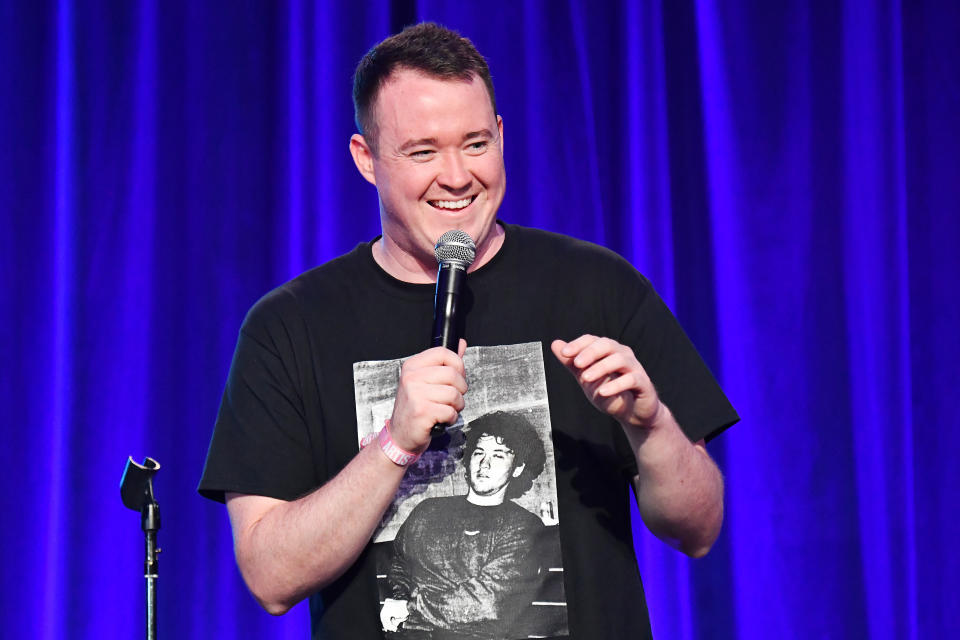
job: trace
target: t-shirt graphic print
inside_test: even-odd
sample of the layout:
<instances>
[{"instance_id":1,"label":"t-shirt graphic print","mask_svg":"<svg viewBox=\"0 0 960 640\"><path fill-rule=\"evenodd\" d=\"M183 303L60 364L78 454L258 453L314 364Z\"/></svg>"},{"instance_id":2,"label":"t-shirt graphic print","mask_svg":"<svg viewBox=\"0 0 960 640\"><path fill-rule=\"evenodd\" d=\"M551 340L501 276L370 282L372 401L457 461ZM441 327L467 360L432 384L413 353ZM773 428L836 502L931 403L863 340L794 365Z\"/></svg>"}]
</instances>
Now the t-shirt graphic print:
<instances>
[{"instance_id":1,"label":"t-shirt graphic print","mask_svg":"<svg viewBox=\"0 0 960 640\"><path fill-rule=\"evenodd\" d=\"M393 502L373 537L381 624L388 638L477 639L510 639L568 636L560 543L555 461L541 343L535 343L467 348L464 358L468 386L464 411L407 472ZM353 368L359 442L371 440L391 415L402 360L356 362Z\"/></svg>"}]
</instances>

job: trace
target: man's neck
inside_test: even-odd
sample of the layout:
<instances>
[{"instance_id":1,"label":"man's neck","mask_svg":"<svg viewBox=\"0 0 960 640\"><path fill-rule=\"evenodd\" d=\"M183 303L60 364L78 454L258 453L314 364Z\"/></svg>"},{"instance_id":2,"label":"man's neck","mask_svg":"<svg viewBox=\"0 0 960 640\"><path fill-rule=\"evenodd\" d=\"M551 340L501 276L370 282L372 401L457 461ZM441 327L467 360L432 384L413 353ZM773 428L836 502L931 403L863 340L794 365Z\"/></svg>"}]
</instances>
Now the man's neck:
<instances>
[{"instance_id":1,"label":"man's neck","mask_svg":"<svg viewBox=\"0 0 960 640\"><path fill-rule=\"evenodd\" d=\"M502 504L505 499L506 488L505 487L491 495L480 495L476 493L471 489L467 493L466 500L472 504L480 506L497 506Z\"/></svg>"},{"instance_id":2,"label":"man's neck","mask_svg":"<svg viewBox=\"0 0 960 640\"><path fill-rule=\"evenodd\" d=\"M421 259L402 249L383 235L372 247L373 258L378 265L391 276L404 282L419 284L427 284L436 282L437 264L434 258ZM477 251L475 259L467 272L472 272L489 262L503 246L505 235L505 231L500 224L496 223L490 235L482 245L477 247Z\"/></svg>"}]
</instances>

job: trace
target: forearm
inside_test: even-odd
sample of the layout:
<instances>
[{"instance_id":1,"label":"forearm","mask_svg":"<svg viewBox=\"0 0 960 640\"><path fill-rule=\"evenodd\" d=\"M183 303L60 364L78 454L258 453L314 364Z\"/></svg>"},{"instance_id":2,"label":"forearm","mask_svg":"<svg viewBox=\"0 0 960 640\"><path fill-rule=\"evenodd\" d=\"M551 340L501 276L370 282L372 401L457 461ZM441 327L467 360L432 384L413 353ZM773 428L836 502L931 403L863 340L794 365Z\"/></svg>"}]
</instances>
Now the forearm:
<instances>
[{"instance_id":1,"label":"forearm","mask_svg":"<svg viewBox=\"0 0 960 640\"><path fill-rule=\"evenodd\" d=\"M369 541L395 494L406 469L391 462L375 445L364 449L339 473L326 484L310 494L292 502L276 501L258 496L231 495L227 502L233 524L235 549L238 565L250 590L263 607L273 615L282 614L305 597L333 581L351 566Z\"/></svg>"},{"instance_id":2,"label":"forearm","mask_svg":"<svg viewBox=\"0 0 960 640\"><path fill-rule=\"evenodd\" d=\"M626 425L624 429L635 453L638 469L635 486L639 511L647 527L659 538L692 557L701 557L707 553L719 534L723 518L723 477L701 443L691 443L682 431L668 408L661 404L662 408L649 428Z\"/></svg>"}]
</instances>

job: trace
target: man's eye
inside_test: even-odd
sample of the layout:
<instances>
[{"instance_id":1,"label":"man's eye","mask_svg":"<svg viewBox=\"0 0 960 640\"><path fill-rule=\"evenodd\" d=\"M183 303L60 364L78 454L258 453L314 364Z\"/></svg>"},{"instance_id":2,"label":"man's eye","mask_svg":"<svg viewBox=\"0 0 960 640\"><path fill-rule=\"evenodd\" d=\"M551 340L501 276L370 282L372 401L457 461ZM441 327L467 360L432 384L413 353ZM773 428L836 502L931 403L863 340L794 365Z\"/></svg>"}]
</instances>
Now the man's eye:
<instances>
[{"instance_id":1,"label":"man's eye","mask_svg":"<svg viewBox=\"0 0 960 640\"><path fill-rule=\"evenodd\" d=\"M479 141L471 143L468 147L468 150L475 153L481 153L486 150L489 143L486 141Z\"/></svg>"},{"instance_id":2,"label":"man's eye","mask_svg":"<svg viewBox=\"0 0 960 640\"><path fill-rule=\"evenodd\" d=\"M425 149L423 150L419 150L411 152L410 156L417 159L425 159L431 157L434 152L433 150Z\"/></svg>"}]
</instances>

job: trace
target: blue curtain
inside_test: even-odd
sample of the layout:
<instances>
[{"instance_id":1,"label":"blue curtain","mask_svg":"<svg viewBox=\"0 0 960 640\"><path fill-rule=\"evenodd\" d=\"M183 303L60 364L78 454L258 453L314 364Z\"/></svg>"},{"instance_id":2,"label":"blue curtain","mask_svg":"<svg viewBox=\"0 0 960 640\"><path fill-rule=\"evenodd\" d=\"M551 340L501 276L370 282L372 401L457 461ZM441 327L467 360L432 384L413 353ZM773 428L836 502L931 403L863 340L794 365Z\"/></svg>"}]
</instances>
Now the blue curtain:
<instances>
[{"instance_id":1,"label":"blue curtain","mask_svg":"<svg viewBox=\"0 0 960 640\"><path fill-rule=\"evenodd\" d=\"M944 638L960 634L960 465L955 463L960 424L954 407L960 357L960 5L954 2L609 2L527 0L502 4L396 0L255 2L20 2L0 1L0 341L2 602L3 637L132 637L144 624L140 517L120 505L118 484L125 458L151 455L163 464L155 485L162 512L159 617L161 637L307 637L306 606L276 620L257 608L234 567L226 510L194 493L239 324L248 306L271 287L378 234L375 192L356 173L346 149L353 126L349 92L353 66L370 45L411 21L434 19L469 35L490 60L504 122L509 188L501 217L593 240L621 252L654 281L724 385L744 421L709 446L727 476L726 529L710 557L689 562L636 527L636 546L658 638Z\"/></svg>"}]
</instances>

